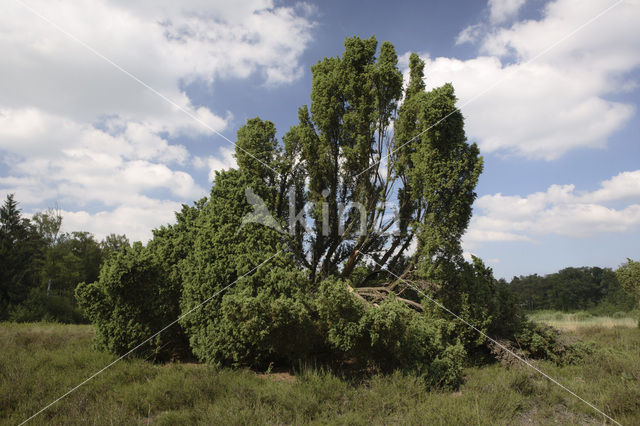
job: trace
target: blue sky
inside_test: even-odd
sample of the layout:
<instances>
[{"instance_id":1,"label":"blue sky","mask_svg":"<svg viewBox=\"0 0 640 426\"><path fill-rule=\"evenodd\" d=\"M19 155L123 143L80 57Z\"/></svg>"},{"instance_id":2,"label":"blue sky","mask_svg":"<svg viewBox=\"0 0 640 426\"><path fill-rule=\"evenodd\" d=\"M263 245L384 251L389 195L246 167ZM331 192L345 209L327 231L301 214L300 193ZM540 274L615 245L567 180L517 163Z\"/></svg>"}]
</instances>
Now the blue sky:
<instances>
[{"instance_id":1,"label":"blue sky","mask_svg":"<svg viewBox=\"0 0 640 426\"><path fill-rule=\"evenodd\" d=\"M125 233L133 239L148 240L152 228L173 220L174 210L207 194L212 171L233 166L232 145L210 129L233 141L236 130L254 115L275 122L281 136L296 121L296 108L309 102L310 66L323 57L340 55L345 37L356 35L394 43L404 68L409 52L419 53L426 63L426 83L430 87L453 81L466 122L467 137L480 145L485 164L471 225L464 239L464 249L484 259L500 277L553 272L565 266L594 265L616 267L628 257L640 258L640 121L638 117L640 70L640 5L637 1L521 0L386 2L325 1L313 2L246 0L233 2L88 0L60 4L43 0L5 1L0 8L0 194L14 192L26 214L58 205L63 209L65 230L88 230L100 238L109 233ZM171 100L173 106L109 63L105 57Z\"/></svg>"}]
</instances>

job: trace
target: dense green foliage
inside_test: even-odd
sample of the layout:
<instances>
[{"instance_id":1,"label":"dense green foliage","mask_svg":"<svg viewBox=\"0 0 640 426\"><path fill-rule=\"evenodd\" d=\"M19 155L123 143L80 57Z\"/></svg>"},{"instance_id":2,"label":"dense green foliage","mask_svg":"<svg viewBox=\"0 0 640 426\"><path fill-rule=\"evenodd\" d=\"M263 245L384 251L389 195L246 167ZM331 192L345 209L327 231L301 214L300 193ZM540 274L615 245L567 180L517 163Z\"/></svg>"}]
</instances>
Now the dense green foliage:
<instances>
[{"instance_id":1,"label":"dense green foliage","mask_svg":"<svg viewBox=\"0 0 640 426\"><path fill-rule=\"evenodd\" d=\"M23 216L13 195L9 194L0 210L0 320L27 321L46 320L64 322L80 322L85 321L76 304L73 291L80 281L92 282L97 279L103 260L130 243L125 237L112 234L99 244L91 234L84 232L61 233L62 218L59 212L53 209L35 213L30 219Z\"/></svg>"},{"instance_id":2,"label":"dense green foliage","mask_svg":"<svg viewBox=\"0 0 640 426\"><path fill-rule=\"evenodd\" d=\"M28 219L22 217L17 203L14 199L13 194L9 194L0 210L0 319L7 319L11 308L24 302L30 294L30 290L38 286L39 282L38 270L35 266L40 259L41 253L40 248L42 244L40 238L35 228Z\"/></svg>"},{"instance_id":3,"label":"dense green foliage","mask_svg":"<svg viewBox=\"0 0 640 426\"><path fill-rule=\"evenodd\" d=\"M192 248L180 265L183 281L182 306L183 312L196 309L182 321L189 335L194 353L202 360L217 364L265 366L270 362L291 362L309 350L309 342L304 340L312 337L311 313L308 282L304 273L297 268L290 253L281 251L285 246L281 235L273 229L254 223L242 224L242 218L252 210L245 198L245 188L249 187L268 203L274 199L270 178L262 179L260 173L269 175L270 170L252 163L253 158L238 150L238 164L252 164L247 173L235 170L219 173L216 178L208 202L204 204L193 224ZM272 124L252 119L238 134L238 143L243 149L261 153L263 162L272 162L275 148L271 141L275 132ZM230 285L220 297L215 297L200 308L196 307Z\"/></svg>"},{"instance_id":4,"label":"dense green foliage","mask_svg":"<svg viewBox=\"0 0 640 426\"><path fill-rule=\"evenodd\" d=\"M640 262L635 261L628 259L626 263L625 263L616 270L616 276L622 287L630 296L640 303Z\"/></svg>"},{"instance_id":5,"label":"dense green foliage","mask_svg":"<svg viewBox=\"0 0 640 426\"><path fill-rule=\"evenodd\" d=\"M618 311L627 311L634 308L635 304L630 292L625 291L621 284L622 280L610 268L588 267L580 268L565 268L558 272L544 276L534 275L514 277L508 286L517 294L524 308L528 310L554 309L566 311L589 309L603 313L613 314Z\"/></svg>"},{"instance_id":6,"label":"dense green foliage","mask_svg":"<svg viewBox=\"0 0 640 426\"><path fill-rule=\"evenodd\" d=\"M392 371L399 368L420 375L429 384L456 387L459 383L466 353L457 336L453 334L449 322L432 315L420 314L392 298L385 300L374 310L351 295L342 281L326 280L320 285L320 294L317 300L318 312L323 325L328 346L345 359L352 359L364 365L376 366L380 371Z\"/></svg>"},{"instance_id":7,"label":"dense green foliage","mask_svg":"<svg viewBox=\"0 0 640 426\"><path fill-rule=\"evenodd\" d=\"M636 307L640 307L640 262L627 259L627 262L620 266L616 271L616 275L622 287L627 293L632 298L637 302ZM638 325L640 328L640 310L637 317L638 319Z\"/></svg>"},{"instance_id":8,"label":"dense green foliage","mask_svg":"<svg viewBox=\"0 0 640 426\"><path fill-rule=\"evenodd\" d=\"M96 342L99 347L115 353L124 353L132 349L171 322L180 314L178 304L180 289L169 280L163 259L156 254L152 247L144 247L138 242L131 247L126 247L106 263L101 272L99 280L91 284L82 283L75 289L78 302L90 320L96 327ZM188 348L184 334L179 327L173 327L160 334L137 350L141 356L165 359L183 357Z\"/></svg>"}]
</instances>

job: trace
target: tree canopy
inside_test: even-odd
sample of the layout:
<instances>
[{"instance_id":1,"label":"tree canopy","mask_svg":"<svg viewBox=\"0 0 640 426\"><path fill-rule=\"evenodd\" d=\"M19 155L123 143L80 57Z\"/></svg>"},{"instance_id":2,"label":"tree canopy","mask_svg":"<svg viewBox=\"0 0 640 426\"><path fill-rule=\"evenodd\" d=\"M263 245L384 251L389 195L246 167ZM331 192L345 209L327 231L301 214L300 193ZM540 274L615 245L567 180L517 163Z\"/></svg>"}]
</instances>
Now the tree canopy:
<instances>
[{"instance_id":1,"label":"tree canopy","mask_svg":"<svg viewBox=\"0 0 640 426\"><path fill-rule=\"evenodd\" d=\"M510 287L518 296L524 307L529 310L554 309L566 311L599 308L611 314L616 312L629 310L634 307L634 301L621 285L620 275L609 268L589 267L570 267L545 276L534 275L514 277L510 283Z\"/></svg>"},{"instance_id":2,"label":"tree canopy","mask_svg":"<svg viewBox=\"0 0 640 426\"><path fill-rule=\"evenodd\" d=\"M621 285L627 293L636 299L640 304L640 262L627 259L627 262L620 266L616 271L616 275Z\"/></svg>"}]
</instances>

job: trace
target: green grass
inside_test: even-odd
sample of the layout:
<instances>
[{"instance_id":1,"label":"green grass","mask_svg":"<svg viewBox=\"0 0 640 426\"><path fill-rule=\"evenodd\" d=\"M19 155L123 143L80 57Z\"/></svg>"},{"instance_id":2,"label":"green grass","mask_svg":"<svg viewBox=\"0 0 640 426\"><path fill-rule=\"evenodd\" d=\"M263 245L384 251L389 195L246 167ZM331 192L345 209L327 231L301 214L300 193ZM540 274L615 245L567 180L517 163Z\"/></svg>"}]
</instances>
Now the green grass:
<instances>
[{"instance_id":1,"label":"green grass","mask_svg":"<svg viewBox=\"0 0 640 426\"><path fill-rule=\"evenodd\" d=\"M528 315L531 320L538 322L542 322L565 331L574 331L581 328L586 328L599 327L603 328L626 327L631 327L633 328L638 326L638 312L620 312L616 313L612 316L605 316L593 315L584 311L569 313L547 310L534 312Z\"/></svg>"},{"instance_id":2,"label":"green grass","mask_svg":"<svg viewBox=\"0 0 640 426\"><path fill-rule=\"evenodd\" d=\"M498 364L466 369L466 382L457 392L425 391L419 379L399 374L376 376L356 383L317 369L307 368L295 375L284 373L261 374L246 370L215 369L199 364L177 364L157 365L141 360L123 360L34 419L32 424L232 424L398 424L568 424L603 424L603 417L569 394L525 366L507 368ZM92 331L91 326L1 323L0 331L0 423L18 424L116 358L92 349ZM623 424L640 424L640 329L625 327L587 327L569 333L575 338L592 342L595 349L582 365L560 367L550 362L540 362L536 365Z\"/></svg>"}]
</instances>

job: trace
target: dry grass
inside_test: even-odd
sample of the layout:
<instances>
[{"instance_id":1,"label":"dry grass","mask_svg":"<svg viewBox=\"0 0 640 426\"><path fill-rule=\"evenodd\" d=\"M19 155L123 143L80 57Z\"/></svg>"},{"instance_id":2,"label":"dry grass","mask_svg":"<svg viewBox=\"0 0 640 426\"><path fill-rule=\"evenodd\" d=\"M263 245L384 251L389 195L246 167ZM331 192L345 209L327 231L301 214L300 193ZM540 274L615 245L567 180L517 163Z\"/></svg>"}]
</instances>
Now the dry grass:
<instances>
[{"instance_id":1,"label":"dry grass","mask_svg":"<svg viewBox=\"0 0 640 426\"><path fill-rule=\"evenodd\" d=\"M469 368L465 371L465 382L457 392L426 391L420 378L397 373L352 381L315 368L304 368L298 371L261 373L245 370L216 369L198 364L175 364L155 365L142 360L126 360L117 364L36 418L31 424L123 424L163 424L168 425L189 424L348 424L363 425L394 424L459 424L490 425L535 424L603 424L603 418L583 403L526 366L518 365L507 368L498 364ZM0 323L0 424L18 424L115 358L111 355L94 351L91 346L92 329L86 326L66 325ZM535 362L538 367L623 424L640 424L640 329L625 327L590 327L567 333L580 340L592 342L595 351L582 364L562 367L550 362Z\"/></svg>"},{"instance_id":2,"label":"dry grass","mask_svg":"<svg viewBox=\"0 0 640 426\"><path fill-rule=\"evenodd\" d=\"M601 328L612 329L618 327L623 327L634 328L638 327L638 321L633 313L625 313L626 316L618 315L617 317L603 316L594 316L584 312L567 313L552 311L541 311L529 315L529 318L537 322L541 322L547 324L564 331L574 331L585 328Z\"/></svg>"}]
</instances>

